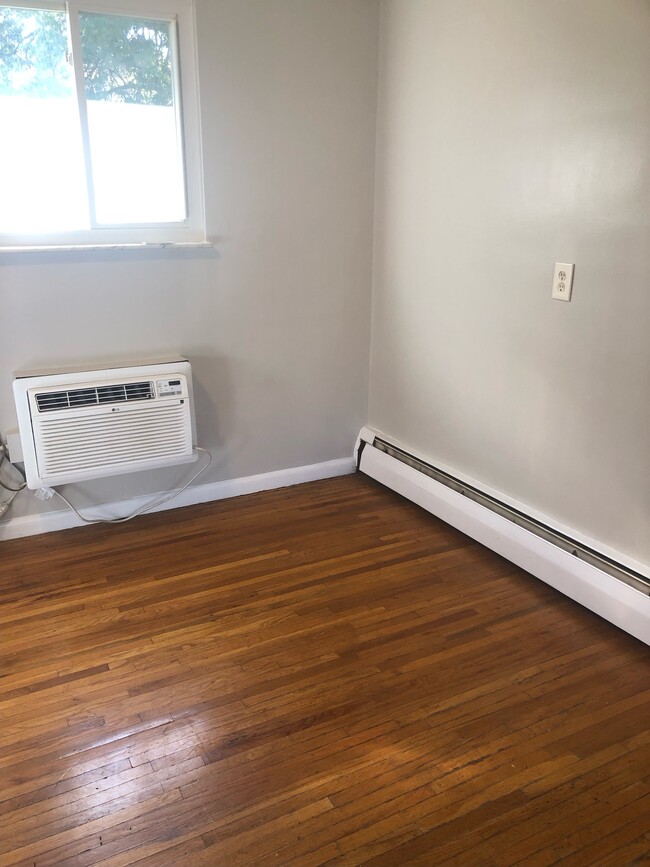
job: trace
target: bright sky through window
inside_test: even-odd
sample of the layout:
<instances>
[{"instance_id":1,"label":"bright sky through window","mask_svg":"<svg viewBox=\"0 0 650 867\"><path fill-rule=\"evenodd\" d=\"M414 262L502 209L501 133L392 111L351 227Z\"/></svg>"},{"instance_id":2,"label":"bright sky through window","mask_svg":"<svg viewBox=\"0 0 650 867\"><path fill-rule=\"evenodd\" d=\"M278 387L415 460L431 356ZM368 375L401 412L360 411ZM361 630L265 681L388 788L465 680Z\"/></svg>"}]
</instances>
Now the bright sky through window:
<instances>
[{"instance_id":1,"label":"bright sky through window","mask_svg":"<svg viewBox=\"0 0 650 867\"><path fill-rule=\"evenodd\" d=\"M63 12L0 7L0 43L3 61L0 65L0 115L3 133L0 137L0 169L2 173L2 194L0 198L0 232L44 231L51 228L69 230L88 225L83 153L72 68L67 61L66 17Z\"/></svg>"}]
</instances>

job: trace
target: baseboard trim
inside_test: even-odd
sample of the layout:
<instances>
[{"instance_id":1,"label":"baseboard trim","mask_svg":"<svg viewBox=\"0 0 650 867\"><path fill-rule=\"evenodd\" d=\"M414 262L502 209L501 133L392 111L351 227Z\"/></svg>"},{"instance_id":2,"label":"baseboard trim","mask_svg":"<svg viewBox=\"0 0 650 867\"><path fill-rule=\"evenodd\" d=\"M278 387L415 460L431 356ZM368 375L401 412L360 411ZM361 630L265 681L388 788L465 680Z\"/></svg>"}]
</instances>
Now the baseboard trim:
<instances>
[{"instance_id":1,"label":"baseboard trim","mask_svg":"<svg viewBox=\"0 0 650 867\"><path fill-rule=\"evenodd\" d=\"M438 517L633 636L650 645L650 597L563 550L396 459L369 445L361 453L360 470Z\"/></svg>"},{"instance_id":2,"label":"baseboard trim","mask_svg":"<svg viewBox=\"0 0 650 867\"><path fill-rule=\"evenodd\" d=\"M238 496L318 480L346 475L355 472L355 460L351 457L304 466L285 469L257 475L192 486L167 503L151 509L146 514ZM0 541L58 531L84 525L73 512L66 509L32 515L13 517L0 523ZM166 491L105 504L95 509L86 510L90 516L95 515L105 518L119 517L137 510L153 499L164 496Z\"/></svg>"}]
</instances>

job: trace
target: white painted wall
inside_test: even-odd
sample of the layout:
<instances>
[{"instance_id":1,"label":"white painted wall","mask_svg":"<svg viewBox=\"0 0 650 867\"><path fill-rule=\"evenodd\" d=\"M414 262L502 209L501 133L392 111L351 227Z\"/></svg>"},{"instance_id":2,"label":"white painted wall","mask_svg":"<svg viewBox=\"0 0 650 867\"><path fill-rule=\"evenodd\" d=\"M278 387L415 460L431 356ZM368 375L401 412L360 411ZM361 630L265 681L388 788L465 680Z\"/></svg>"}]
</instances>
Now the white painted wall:
<instances>
[{"instance_id":1,"label":"white painted wall","mask_svg":"<svg viewBox=\"0 0 650 867\"><path fill-rule=\"evenodd\" d=\"M193 364L199 443L213 451L215 462L200 482L229 479L350 456L357 431L367 416L378 19L377 0L197 0L197 10L208 233L217 240L214 252L127 252L0 256L0 430L15 426L10 372L15 369L183 353ZM175 486L189 470L179 468L88 483L67 491L80 504L110 501ZM31 495L21 494L7 517L60 507L60 503L40 505Z\"/></svg>"},{"instance_id":2,"label":"white painted wall","mask_svg":"<svg viewBox=\"0 0 650 867\"><path fill-rule=\"evenodd\" d=\"M647 565L650 557L650 2L637 0L383 0L381 28L370 424L435 463L443 464L589 538ZM576 262L573 302L551 301L553 263Z\"/></svg>"}]
</instances>

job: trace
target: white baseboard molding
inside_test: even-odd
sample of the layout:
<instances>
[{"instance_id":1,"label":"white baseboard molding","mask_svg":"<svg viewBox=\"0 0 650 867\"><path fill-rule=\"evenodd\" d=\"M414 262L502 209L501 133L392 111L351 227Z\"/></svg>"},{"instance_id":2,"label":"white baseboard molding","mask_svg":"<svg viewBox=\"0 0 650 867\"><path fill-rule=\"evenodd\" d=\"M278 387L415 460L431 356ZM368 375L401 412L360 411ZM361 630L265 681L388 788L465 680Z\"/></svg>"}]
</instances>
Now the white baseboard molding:
<instances>
[{"instance_id":1,"label":"white baseboard molding","mask_svg":"<svg viewBox=\"0 0 650 867\"><path fill-rule=\"evenodd\" d=\"M368 475L422 507L439 518L502 556L643 642L650 645L650 597L508 520L368 444L362 452L360 469Z\"/></svg>"},{"instance_id":2,"label":"white baseboard molding","mask_svg":"<svg viewBox=\"0 0 650 867\"><path fill-rule=\"evenodd\" d=\"M356 469L355 460L351 457L304 466L291 468L240 478L192 486L168 502L148 510L145 514L213 501L322 479L331 478L353 473ZM13 517L0 522L0 541L52 532L84 525L70 509L64 509L32 515ZM162 492L101 505L94 509L79 509L89 517L114 518L129 514L168 493Z\"/></svg>"}]
</instances>

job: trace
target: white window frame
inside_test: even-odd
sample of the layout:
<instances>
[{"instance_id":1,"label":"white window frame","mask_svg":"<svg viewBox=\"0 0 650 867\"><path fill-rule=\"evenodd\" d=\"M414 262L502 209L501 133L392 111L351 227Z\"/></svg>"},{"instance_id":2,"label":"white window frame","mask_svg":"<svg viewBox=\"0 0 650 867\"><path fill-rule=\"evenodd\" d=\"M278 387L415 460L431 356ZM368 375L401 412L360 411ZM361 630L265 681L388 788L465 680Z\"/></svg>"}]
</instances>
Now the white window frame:
<instances>
[{"instance_id":1,"label":"white window frame","mask_svg":"<svg viewBox=\"0 0 650 867\"><path fill-rule=\"evenodd\" d=\"M193 0L111 0L107 3L100 0L1 0L0 5L67 12L70 40L74 63L75 83L87 182L90 228L70 231L0 233L0 251L50 248L154 246L167 245L206 245L197 61ZM186 206L186 217L182 222L98 225L95 219L91 159L78 16L80 12L100 13L159 19L171 23L175 106L177 111L180 149L183 158Z\"/></svg>"}]
</instances>

